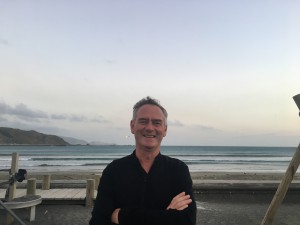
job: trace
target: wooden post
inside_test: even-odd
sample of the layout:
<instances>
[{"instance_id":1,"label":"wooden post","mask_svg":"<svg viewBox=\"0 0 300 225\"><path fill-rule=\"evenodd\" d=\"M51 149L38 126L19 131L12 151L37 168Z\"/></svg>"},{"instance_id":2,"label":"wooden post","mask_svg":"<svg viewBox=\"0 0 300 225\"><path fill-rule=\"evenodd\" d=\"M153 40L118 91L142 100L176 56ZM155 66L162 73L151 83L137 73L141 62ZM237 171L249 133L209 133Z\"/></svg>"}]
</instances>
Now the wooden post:
<instances>
[{"instance_id":1,"label":"wooden post","mask_svg":"<svg viewBox=\"0 0 300 225\"><path fill-rule=\"evenodd\" d=\"M27 195L36 195L36 178L32 178L27 180ZM30 207L30 213L29 220L30 222L35 220L36 205L35 207L35 205Z\"/></svg>"},{"instance_id":2,"label":"wooden post","mask_svg":"<svg viewBox=\"0 0 300 225\"><path fill-rule=\"evenodd\" d=\"M100 182L100 179L101 175L100 174L96 174L94 175L95 179L95 190L97 190Z\"/></svg>"},{"instance_id":3,"label":"wooden post","mask_svg":"<svg viewBox=\"0 0 300 225\"><path fill-rule=\"evenodd\" d=\"M276 212L285 196L288 189L289 185L293 179L294 176L298 168L300 161L300 143L287 169L285 175L280 183L271 203L265 215L261 224L262 225L271 225L275 216Z\"/></svg>"},{"instance_id":4,"label":"wooden post","mask_svg":"<svg viewBox=\"0 0 300 225\"><path fill-rule=\"evenodd\" d=\"M19 154L15 152L13 153L12 154L12 159L11 163L10 176L14 176L18 171ZM8 201L10 201L14 199L16 194L16 182L13 182L13 183L9 185L9 190ZM6 224L9 225L13 223L14 219L9 213L7 213L6 218Z\"/></svg>"},{"instance_id":5,"label":"wooden post","mask_svg":"<svg viewBox=\"0 0 300 225\"><path fill-rule=\"evenodd\" d=\"M27 184L27 195L36 195L36 178L30 178L32 179L28 179Z\"/></svg>"},{"instance_id":6,"label":"wooden post","mask_svg":"<svg viewBox=\"0 0 300 225\"><path fill-rule=\"evenodd\" d=\"M50 183L51 175L44 175L43 177L42 190L49 190L50 188Z\"/></svg>"},{"instance_id":7,"label":"wooden post","mask_svg":"<svg viewBox=\"0 0 300 225\"><path fill-rule=\"evenodd\" d=\"M36 208L36 206L31 206L30 208L30 212L29 221L31 222L35 220Z\"/></svg>"},{"instance_id":8,"label":"wooden post","mask_svg":"<svg viewBox=\"0 0 300 225\"><path fill-rule=\"evenodd\" d=\"M86 207L91 207L89 208L93 207L94 203L94 196L95 184L95 180L93 179L89 179L87 180L86 191Z\"/></svg>"},{"instance_id":9,"label":"wooden post","mask_svg":"<svg viewBox=\"0 0 300 225\"><path fill-rule=\"evenodd\" d=\"M10 174L11 175L13 175L18 172L18 166L19 158L19 154L15 152L12 155L11 167ZM16 182L13 182L13 184L10 184L9 187L9 195L8 200L10 201L14 199L16 194Z\"/></svg>"}]
</instances>

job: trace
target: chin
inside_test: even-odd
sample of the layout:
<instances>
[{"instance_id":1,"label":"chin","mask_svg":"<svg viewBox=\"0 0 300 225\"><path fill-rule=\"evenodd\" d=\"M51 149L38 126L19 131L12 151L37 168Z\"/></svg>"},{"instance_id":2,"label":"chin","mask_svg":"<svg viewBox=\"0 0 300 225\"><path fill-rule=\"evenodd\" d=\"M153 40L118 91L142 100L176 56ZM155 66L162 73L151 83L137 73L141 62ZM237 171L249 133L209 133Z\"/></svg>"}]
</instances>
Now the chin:
<instances>
[{"instance_id":1,"label":"chin","mask_svg":"<svg viewBox=\"0 0 300 225\"><path fill-rule=\"evenodd\" d=\"M143 148L147 151L151 152L156 150L157 149L157 145L143 145Z\"/></svg>"}]
</instances>

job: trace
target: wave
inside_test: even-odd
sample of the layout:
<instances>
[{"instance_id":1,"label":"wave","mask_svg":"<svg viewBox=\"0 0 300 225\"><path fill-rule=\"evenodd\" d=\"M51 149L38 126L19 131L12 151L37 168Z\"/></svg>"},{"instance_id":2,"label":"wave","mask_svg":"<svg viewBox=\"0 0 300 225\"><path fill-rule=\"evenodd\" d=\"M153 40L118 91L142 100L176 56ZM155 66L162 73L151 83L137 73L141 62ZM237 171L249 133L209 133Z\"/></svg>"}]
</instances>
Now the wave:
<instances>
[{"instance_id":1,"label":"wave","mask_svg":"<svg viewBox=\"0 0 300 225\"><path fill-rule=\"evenodd\" d=\"M113 160L119 158L117 157L83 157L64 157L43 157L45 158L39 157L35 157L37 158L32 158L29 160L36 161L79 161L96 160Z\"/></svg>"},{"instance_id":2,"label":"wave","mask_svg":"<svg viewBox=\"0 0 300 225\"><path fill-rule=\"evenodd\" d=\"M250 165L257 164L255 165L262 164L269 165L282 164L284 165L288 163L287 161L275 161L277 162L271 161L273 162L267 161L233 161L184 161L186 164L191 165L209 164L211 165L218 164L229 164L227 165L233 164L231 165L237 164Z\"/></svg>"},{"instance_id":3,"label":"wave","mask_svg":"<svg viewBox=\"0 0 300 225\"><path fill-rule=\"evenodd\" d=\"M47 164L31 165L33 167L39 166L37 167L48 167L61 166L59 167L64 166L62 167L71 166L100 166L107 165L107 163L87 163L83 164Z\"/></svg>"}]
</instances>

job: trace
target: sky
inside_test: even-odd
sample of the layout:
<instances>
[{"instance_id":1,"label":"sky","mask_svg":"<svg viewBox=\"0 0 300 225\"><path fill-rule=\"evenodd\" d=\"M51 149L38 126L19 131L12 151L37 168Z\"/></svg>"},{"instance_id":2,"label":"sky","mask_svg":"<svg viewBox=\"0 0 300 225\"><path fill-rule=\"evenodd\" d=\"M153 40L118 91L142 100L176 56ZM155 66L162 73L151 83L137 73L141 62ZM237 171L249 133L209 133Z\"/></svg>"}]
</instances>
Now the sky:
<instances>
[{"instance_id":1,"label":"sky","mask_svg":"<svg viewBox=\"0 0 300 225\"><path fill-rule=\"evenodd\" d=\"M9 127L28 130L91 141L120 144L134 144L134 138L130 132L129 124L132 116L132 106L146 95L158 99L168 112L168 133L163 141L162 145L263 146L298 146L300 139L300 122L299 111L292 97L300 93L300 2L296 0L279 1L201 0L150 0L110 0L10 1L0 0L0 127Z\"/></svg>"}]
</instances>

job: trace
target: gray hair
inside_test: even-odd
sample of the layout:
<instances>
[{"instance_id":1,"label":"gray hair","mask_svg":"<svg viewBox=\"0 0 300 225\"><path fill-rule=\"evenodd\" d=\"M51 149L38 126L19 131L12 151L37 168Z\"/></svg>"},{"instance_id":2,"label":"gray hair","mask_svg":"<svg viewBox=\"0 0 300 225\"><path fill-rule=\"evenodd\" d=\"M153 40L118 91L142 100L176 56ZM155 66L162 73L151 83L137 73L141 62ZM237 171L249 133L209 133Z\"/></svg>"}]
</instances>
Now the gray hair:
<instances>
[{"instance_id":1,"label":"gray hair","mask_svg":"<svg viewBox=\"0 0 300 225\"><path fill-rule=\"evenodd\" d=\"M143 105L153 105L159 107L162 111L164 115L165 124L167 124L167 120L168 114L164 107L162 106L161 105L157 99L152 98L148 96L147 96L136 103L133 108L133 115L132 120L134 120L136 118L137 112Z\"/></svg>"}]
</instances>

